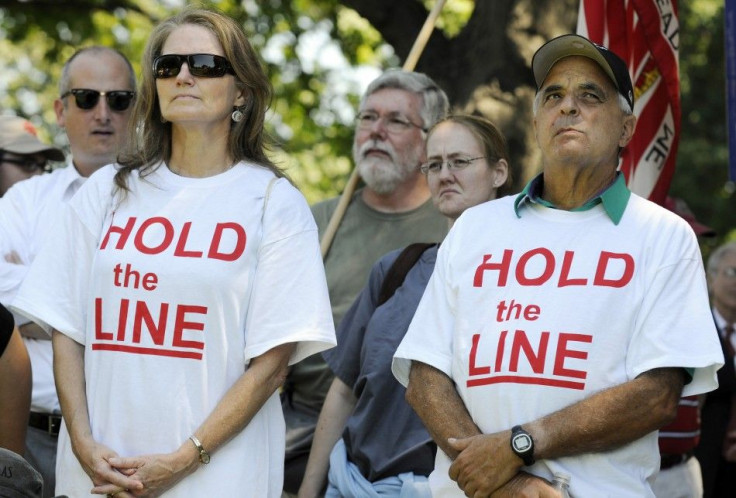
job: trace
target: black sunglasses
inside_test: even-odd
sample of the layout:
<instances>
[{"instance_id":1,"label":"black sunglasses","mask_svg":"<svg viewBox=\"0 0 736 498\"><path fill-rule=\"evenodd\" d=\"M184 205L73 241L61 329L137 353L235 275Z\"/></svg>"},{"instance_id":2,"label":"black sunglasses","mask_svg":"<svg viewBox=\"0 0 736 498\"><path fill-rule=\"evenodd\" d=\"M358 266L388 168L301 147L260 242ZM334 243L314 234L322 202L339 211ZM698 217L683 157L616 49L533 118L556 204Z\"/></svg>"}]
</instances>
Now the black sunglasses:
<instances>
[{"instance_id":1,"label":"black sunglasses","mask_svg":"<svg viewBox=\"0 0 736 498\"><path fill-rule=\"evenodd\" d=\"M76 104L80 109L87 110L94 108L97 104L101 95L105 97L108 105L111 110L119 112L125 111L130 105L135 96L135 92L131 91L118 90L112 91L102 92L90 89L72 89L61 95L61 99L73 94L75 98Z\"/></svg>"},{"instance_id":2,"label":"black sunglasses","mask_svg":"<svg viewBox=\"0 0 736 498\"><path fill-rule=\"evenodd\" d=\"M40 161L32 157L14 158L10 158L0 154L0 163L8 163L18 165L25 173L34 173L37 171L48 171L48 161L44 159Z\"/></svg>"},{"instance_id":3,"label":"black sunglasses","mask_svg":"<svg viewBox=\"0 0 736 498\"><path fill-rule=\"evenodd\" d=\"M174 77L178 75L184 62L187 63L189 72L193 77L215 78L224 76L226 74L236 74L228 60L224 57L211 54L189 54L185 55L173 54L167 54L156 57L153 62L153 69L154 77L158 79Z\"/></svg>"}]
</instances>

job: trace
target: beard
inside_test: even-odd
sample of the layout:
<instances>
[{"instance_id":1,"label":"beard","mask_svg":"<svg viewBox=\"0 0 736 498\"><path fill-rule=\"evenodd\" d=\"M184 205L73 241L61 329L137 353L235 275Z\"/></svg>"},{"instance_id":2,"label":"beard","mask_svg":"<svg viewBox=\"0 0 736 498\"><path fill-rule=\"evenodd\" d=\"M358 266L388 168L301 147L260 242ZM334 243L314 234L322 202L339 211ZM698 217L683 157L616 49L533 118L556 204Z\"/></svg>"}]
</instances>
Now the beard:
<instances>
[{"instance_id":1,"label":"beard","mask_svg":"<svg viewBox=\"0 0 736 498\"><path fill-rule=\"evenodd\" d=\"M354 145L353 157L361 177L368 187L380 195L390 195L418 169L419 157L412 150L400 157L390 144L372 140L366 142L361 146ZM377 155L365 156L368 152L377 150L383 151L386 155Z\"/></svg>"}]
</instances>

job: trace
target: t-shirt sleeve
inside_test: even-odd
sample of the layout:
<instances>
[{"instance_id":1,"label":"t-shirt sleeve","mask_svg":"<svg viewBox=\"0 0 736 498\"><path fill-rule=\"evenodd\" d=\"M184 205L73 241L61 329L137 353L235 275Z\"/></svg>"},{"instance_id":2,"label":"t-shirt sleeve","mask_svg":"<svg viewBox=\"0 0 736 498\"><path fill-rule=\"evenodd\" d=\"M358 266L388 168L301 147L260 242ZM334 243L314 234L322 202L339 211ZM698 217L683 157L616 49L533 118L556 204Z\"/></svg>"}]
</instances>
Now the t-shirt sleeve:
<instances>
[{"instance_id":1,"label":"t-shirt sleeve","mask_svg":"<svg viewBox=\"0 0 736 498\"><path fill-rule=\"evenodd\" d=\"M56 329L81 344L85 344L85 329L91 270L104 219L111 204L111 170L105 171L100 170L83 185L71 201L64 207L60 222L47 238L46 242L32 264L13 304L12 309L28 317L50 334L52 329Z\"/></svg>"},{"instance_id":2,"label":"t-shirt sleeve","mask_svg":"<svg viewBox=\"0 0 736 498\"><path fill-rule=\"evenodd\" d=\"M452 249L452 230L438 250L437 260L431 277L407 332L394 355L392 363L392 373L402 385L407 386L412 361L417 361L430 365L451 377L453 350L453 334L455 318L454 286L449 278Z\"/></svg>"},{"instance_id":3,"label":"t-shirt sleeve","mask_svg":"<svg viewBox=\"0 0 736 498\"><path fill-rule=\"evenodd\" d=\"M245 355L247 359L254 358L279 345L292 342L297 343L297 347L289 363L293 364L306 357L334 346L336 342L324 270L315 223L305 200L301 194L285 180L281 179L274 185L264 214L263 235L246 323L246 342Z\"/></svg>"},{"instance_id":4,"label":"t-shirt sleeve","mask_svg":"<svg viewBox=\"0 0 736 498\"><path fill-rule=\"evenodd\" d=\"M0 302L6 305L12 303L28 270L30 257L28 253L33 241L29 232L30 228L33 224L28 215L35 208L32 202L33 190L29 185L35 185L34 181L28 184L24 183L9 189L5 196L0 197Z\"/></svg>"},{"instance_id":5,"label":"t-shirt sleeve","mask_svg":"<svg viewBox=\"0 0 736 498\"><path fill-rule=\"evenodd\" d=\"M347 385L353 387L358 378L360 370L360 360L366 329L375 311L381 288L387 271L394 262L400 251L393 251L374 264L369 275L368 283L362 290L342 320L337 329L337 346L323 353L323 357L335 375Z\"/></svg>"},{"instance_id":6,"label":"t-shirt sleeve","mask_svg":"<svg viewBox=\"0 0 736 498\"><path fill-rule=\"evenodd\" d=\"M684 250L671 243L668 251L683 254L676 262L664 264L657 269L650 286L645 292L635 332L627 356L627 370L631 378L655 368L680 367L694 369L692 381L686 384L683 392L684 396L707 392L717 387L716 371L723 365L722 354L708 300L707 286L700 256L695 242L684 240ZM713 361L720 357L720 362Z\"/></svg>"}]
</instances>

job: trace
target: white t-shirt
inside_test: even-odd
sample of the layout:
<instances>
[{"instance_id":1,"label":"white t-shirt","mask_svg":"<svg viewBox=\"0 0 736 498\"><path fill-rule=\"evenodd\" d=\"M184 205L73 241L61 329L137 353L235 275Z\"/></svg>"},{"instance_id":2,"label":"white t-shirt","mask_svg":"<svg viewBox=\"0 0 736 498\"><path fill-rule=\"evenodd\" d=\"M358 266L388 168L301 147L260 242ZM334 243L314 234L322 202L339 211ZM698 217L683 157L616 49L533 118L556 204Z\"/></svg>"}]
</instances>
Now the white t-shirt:
<instances>
[{"instance_id":1,"label":"white t-shirt","mask_svg":"<svg viewBox=\"0 0 736 498\"><path fill-rule=\"evenodd\" d=\"M39 322L56 329L85 346L86 391L93 437L124 456L175 451L188 438L245 370L249 360L283 343L298 343L290 364L335 345L335 337L315 224L303 196L284 178L274 183L264 216L264 195L274 174L264 168L241 162L227 172L208 178L180 178L163 165L141 180L135 172L129 179L130 191L122 202L112 202L114 168L110 165L95 173L72 199L52 243L38 255L13 305ZM212 455L211 464L203 466L166 493L166 497L237 496L274 497L281 495L285 427L276 392L242 431ZM57 494L88 496L92 483L73 456L67 432L61 432L57 464Z\"/></svg>"},{"instance_id":2,"label":"white t-shirt","mask_svg":"<svg viewBox=\"0 0 736 498\"><path fill-rule=\"evenodd\" d=\"M64 207L86 179L80 175L70 160L66 167L56 169L52 173L36 176L13 185L0 200L0 302L7 306L11 304L31 264L54 228L58 224ZM51 342L46 340L22 337L29 354L33 372L31 410L36 412L49 413L60 411L53 375ZM15 313L16 326L28 323L28 319ZM9 261L4 257L13 252L18 260Z\"/></svg>"},{"instance_id":3,"label":"white t-shirt","mask_svg":"<svg viewBox=\"0 0 736 498\"><path fill-rule=\"evenodd\" d=\"M683 220L650 202L632 194L619 225L614 224L600 205L584 212L569 212L532 204L523 206L518 219L513 208L513 196L468 209L457 221L440 248L436 268L406 336L396 352L392 368L400 383L407 384L411 359L429 364L451 377L472 418L483 433L493 433L529 422L582 400L603 389L623 383L653 368L678 366L695 368L693 380L685 386L684 396L705 392L717 387L716 371L724 362L710 312L702 263L695 236ZM653 497L647 482L659 468L656 431L617 450L536 463L526 470L548 479L557 471L571 475L571 495L587 497ZM447 475L450 459L438 450L435 469L429 478L434 497L465 496Z\"/></svg>"}]
</instances>

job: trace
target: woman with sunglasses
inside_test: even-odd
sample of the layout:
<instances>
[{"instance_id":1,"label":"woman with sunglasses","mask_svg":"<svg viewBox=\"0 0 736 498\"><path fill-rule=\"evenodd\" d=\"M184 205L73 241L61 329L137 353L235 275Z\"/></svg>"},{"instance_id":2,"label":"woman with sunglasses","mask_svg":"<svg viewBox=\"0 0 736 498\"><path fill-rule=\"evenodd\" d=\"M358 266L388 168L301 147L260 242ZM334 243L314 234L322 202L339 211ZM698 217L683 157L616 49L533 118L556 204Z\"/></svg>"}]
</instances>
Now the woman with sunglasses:
<instances>
[{"instance_id":1,"label":"woman with sunglasses","mask_svg":"<svg viewBox=\"0 0 736 498\"><path fill-rule=\"evenodd\" d=\"M404 336L433 270L438 248L415 245L387 254L373 266L368 283L345 316L338 329L338 346L322 354L335 375L319 418L304 480L299 491L299 498L312 498L320 496L327 480L327 498L358 496L369 498L379 497L430 498L427 476L433 470L436 446L417 415L404 399L405 390L390 373L393 354ZM484 118L455 114L439 121L429 130L427 140L427 162L422 166L434 203L451 225L467 208L496 198L498 189L511 183L505 139L493 124ZM413 258L407 255L418 246Z\"/></svg>"},{"instance_id":2,"label":"woman with sunglasses","mask_svg":"<svg viewBox=\"0 0 736 498\"><path fill-rule=\"evenodd\" d=\"M41 255L29 279L47 278L44 296L19 295L18 305L53 328L56 379L66 427L60 436L56 492L76 497L103 493L117 498L135 496L199 497L203 496L278 497L282 488L285 428L277 392L289 364L336 344L316 228L305 200L265 154L264 118L271 90L263 68L240 26L215 10L188 9L156 26L145 49L141 86L135 104L127 150L115 164L94 175L75 196L59 230L53 250Z\"/></svg>"}]
</instances>

